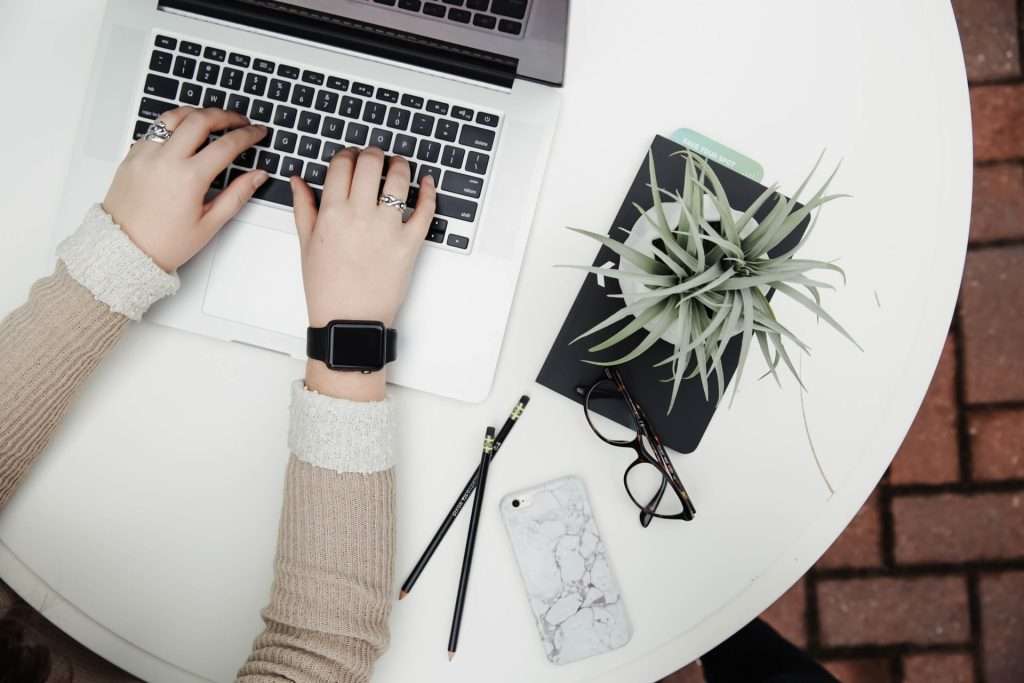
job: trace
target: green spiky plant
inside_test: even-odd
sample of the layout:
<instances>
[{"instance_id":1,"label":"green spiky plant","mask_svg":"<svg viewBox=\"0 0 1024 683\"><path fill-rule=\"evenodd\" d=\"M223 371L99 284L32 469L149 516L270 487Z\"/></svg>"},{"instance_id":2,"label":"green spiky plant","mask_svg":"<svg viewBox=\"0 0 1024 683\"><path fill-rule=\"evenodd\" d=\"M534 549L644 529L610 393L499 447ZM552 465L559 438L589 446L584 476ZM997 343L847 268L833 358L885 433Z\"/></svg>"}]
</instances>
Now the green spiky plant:
<instances>
[{"instance_id":1,"label":"green spiky plant","mask_svg":"<svg viewBox=\"0 0 1024 683\"><path fill-rule=\"evenodd\" d=\"M790 200L780 194L777 185L766 189L741 216L734 216L724 189L714 170L703 158L684 150L676 153L685 165L682 191L659 188L652 155L648 157L653 208L648 211L634 205L658 235L649 255L602 234L569 228L601 243L620 257L620 268L571 266L612 279L642 284L634 300L573 340L572 344L631 317L630 323L588 350L595 354L622 343L642 329L647 333L627 354L610 361L586 361L599 366L622 365L644 354L674 325L676 342L670 355L656 363L655 367L670 366L671 374L664 381L673 383L667 412L673 408L681 382L697 376L709 401L709 377L717 376L717 401L721 400L724 389L723 355L730 340L740 334L741 344L733 392L734 397L750 347L756 341L767 364L769 373L781 385L777 371L781 362L804 387L786 344L790 342L806 353L809 347L776 318L768 293L772 290L800 304L859 347L851 335L822 307L820 290L835 287L809 276L815 270L834 271L846 282L844 270L832 263L793 258L814 230L823 205L843 195L825 195L836 173L801 207L797 203L821 162L821 158ZM797 244L783 253L769 254L812 214L813 218ZM682 206L678 221L670 224L663 205L662 195ZM720 217L717 229L705 214L705 199L715 208ZM774 204L763 219L757 222L755 214L774 198ZM622 261L636 268L635 273L621 269ZM623 299L625 294L609 294Z\"/></svg>"}]
</instances>

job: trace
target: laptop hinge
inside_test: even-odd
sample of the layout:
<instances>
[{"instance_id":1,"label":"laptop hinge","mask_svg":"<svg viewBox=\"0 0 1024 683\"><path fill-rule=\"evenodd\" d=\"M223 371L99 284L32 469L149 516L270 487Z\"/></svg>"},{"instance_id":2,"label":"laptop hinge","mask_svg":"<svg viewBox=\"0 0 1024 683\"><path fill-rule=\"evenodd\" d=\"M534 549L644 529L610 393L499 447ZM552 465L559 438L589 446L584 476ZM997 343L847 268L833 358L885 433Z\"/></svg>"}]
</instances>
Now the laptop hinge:
<instances>
[{"instance_id":1,"label":"laptop hinge","mask_svg":"<svg viewBox=\"0 0 1024 683\"><path fill-rule=\"evenodd\" d=\"M518 59L339 16L320 12L273 0L159 0L158 8L180 11L334 47L511 89L516 75Z\"/></svg>"}]
</instances>

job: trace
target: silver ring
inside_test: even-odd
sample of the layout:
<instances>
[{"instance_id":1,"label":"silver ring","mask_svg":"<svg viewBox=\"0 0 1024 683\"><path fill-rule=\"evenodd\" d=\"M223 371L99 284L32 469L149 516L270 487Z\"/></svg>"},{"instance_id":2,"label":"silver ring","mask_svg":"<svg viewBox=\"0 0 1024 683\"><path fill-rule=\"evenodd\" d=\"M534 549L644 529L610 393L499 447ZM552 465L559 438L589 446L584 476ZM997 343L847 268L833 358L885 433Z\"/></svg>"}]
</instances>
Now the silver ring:
<instances>
[{"instance_id":1,"label":"silver ring","mask_svg":"<svg viewBox=\"0 0 1024 683\"><path fill-rule=\"evenodd\" d=\"M150 124L144 136L144 140L162 144L170 138L172 133L163 121L159 119Z\"/></svg>"},{"instance_id":2,"label":"silver ring","mask_svg":"<svg viewBox=\"0 0 1024 683\"><path fill-rule=\"evenodd\" d=\"M407 209L406 202L391 194L383 194L378 201L379 205L391 207L396 209L404 215Z\"/></svg>"}]
</instances>

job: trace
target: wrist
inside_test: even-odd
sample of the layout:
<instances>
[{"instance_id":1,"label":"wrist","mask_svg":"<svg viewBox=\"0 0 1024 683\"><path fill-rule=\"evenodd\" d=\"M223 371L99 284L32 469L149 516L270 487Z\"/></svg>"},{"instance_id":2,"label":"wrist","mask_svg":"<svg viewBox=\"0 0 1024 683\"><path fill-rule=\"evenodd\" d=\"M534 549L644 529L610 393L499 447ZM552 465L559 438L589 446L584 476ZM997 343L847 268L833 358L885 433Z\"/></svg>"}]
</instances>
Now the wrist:
<instances>
[{"instance_id":1,"label":"wrist","mask_svg":"<svg viewBox=\"0 0 1024 683\"><path fill-rule=\"evenodd\" d=\"M327 396L361 402L380 401L386 399L386 370L382 369L373 373L349 372L341 372L329 369L323 362L310 359L307 363L305 381L307 388Z\"/></svg>"}]
</instances>

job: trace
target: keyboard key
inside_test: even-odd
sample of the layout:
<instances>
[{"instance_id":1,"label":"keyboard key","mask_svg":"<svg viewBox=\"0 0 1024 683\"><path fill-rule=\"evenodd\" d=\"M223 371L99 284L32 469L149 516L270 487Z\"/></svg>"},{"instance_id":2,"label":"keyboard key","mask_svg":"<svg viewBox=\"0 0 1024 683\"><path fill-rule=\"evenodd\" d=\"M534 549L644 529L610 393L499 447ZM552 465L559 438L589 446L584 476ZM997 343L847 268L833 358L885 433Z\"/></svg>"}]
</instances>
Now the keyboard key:
<instances>
[{"instance_id":1,"label":"keyboard key","mask_svg":"<svg viewBox=\"0 0 1024 683\"><path fill-rule=\"evenodd\" d=\"M339 91L347 91L349 87L349 80L332 76L327 78L327 87Z\"/></svg>"},{"instance_id":2,"label":"keyboard key","mask_svg":"<svg viewBox=\"0 0 1024 683\"><path fill-rule=\"evenodd\" d=\"M455 8L450 8L448 12L448 19L455 22L469 24L471 17L471 13L467 10Z\"/></svg>"},{"instance_id":3,"label":"keyboard key","mask_svg":"<svg viewBox=\"0 0 1024 683\"><path fill-rule=\"evenodd\" d=\"M423 13L429 16L438 17L440 18L445 16L446 9L440 4L432 2L427 2L423 8Z\"/></svg>"},{"instance_id":4,"label":"keyboard key","mask_svg":"<svg viewBox=\"0 0 1024 683\"><path fill-rule=\"evenodd\" d=\"M374 0L374 2L388 6L393 6L396 4L396 0Z\"/></svg>"},{"instance_id":5,"label":"keyboard key","mask_svg":"<svg viewBox=\"0 0 1024 683\"><path fill-rule=\"evenodd\" d=\"M305 70L302 75L303 82L319 86L323 85L325 78L324 74L317 72Z\"/></svg>"},{"instance_id":6,"label":"keyboard key","mask_svg":"<svg viewBox=\"0 0 1024 683\"><path fill-rule=\"evenodd\" d=\"M179 51L183 53L195 56L199 56L201 53L201 46L193 42L186 41L182 41L179 46Z\"/></svg>"},{"instance_id":7,"label":"keyboard key","mask_svg":"<svg viewBox=\"0 0 1024 683\"><path fill-rule=\"evenodd\" d=\"M442 0L445 4L452 5L459 7L462 7L464 4L464 0Z\"/></svg>"},{"instance_id":8,"label":"keyboard key","mask_svg":"<svg viewBox=\"0 0 1024 683\"><path fill-rule=\"evenodd\" d=\"M271 99L283 102L287 102L291 91L291 85L289 82L279 79L271 79L269 86L268 97Z\"/></svg>"},{"instance_id":9,"label":"keyboard key","mask_svg":"<svg viewBox=\"0 0 1024 683\"><path fill-rule=\"evenodd\" d=\"M274 131L271 127L266 127L266 132L263 138L255 143L255 147L269 148L274 140Z\"/></svg>"},{"instance_id":10,"label":"keyboard key","mask_svg":"<svg viewBox=\"0 0 1024 683\"><path fill-rule=\"evenodd\" d=\"M344 148L344 146L336 143L329 142L325 142L323 148L323 152L320 159L325 162L330 162L336 154Z\"/></svg>"},{"instance_id":11,"label":"keyboard key","mask_svg":"<svg viewBox=\"0 0 1024 683\"><path fill-rule=\"evenodd\" d=\"M379 128L374 128L370 136L369 145L370 146L379 148L386 152L390 150L393 133L387 130Z\"/></svg>"},{"instance_id":12,"label":"keyboard key","mask_svg":"<svg viewBox=\"0 0 1024 683\"><path fill-rule=\"evenodd\" d=\"M296 147L297 142L295 133L291 131L278 130L276 134L274 145L274 149L282 152L293 153Z\"/></svg>"},{"instance_id":13,"label":"keyboard key","mask_svg":"<svg viewBox=\"0 0 1024 683\"><path fill-rule=\"evenodd\" d=\"M296 109L278 104L275 115L274 122L276 126L294 127L298 113Z\"/></svg>"},{"instance_id":14,"label":"keyboard key","mask_svg":"<svg viewBox=\"0 0 1024 683\"><path fill-rule=\"evenodd\" d=\"M310 184L322 186L326 178L328 168L320 164L309 162L306 167L306 170L303 177L306 182Z\"/></svg>"},{"instance_id":15,"label":"keyboard key","mask_svg":"<svg viewBox=\"0 0 1024 683\"><path fill-rule=\"evenodd\" d=\"M226 58L226 51L212 47L207 47L204 52L204 57L217 62L224 62Z\"/></svg>"},{"instance_id":16,"label":"keyboard key","mask_svg":"<svg viewBox=\"0 0 1024 683\"><path fill-rule=\"evenodd\" d=\"M380 124L384 122L386 114L387 107L379 102L371 102L366 103L363 116L363 120L369 123L376 124Z\"/></svg>"},{"instance_id":17,"label":"keyboard key","mask_svg":"<svg viewBox=\"0 0 1024 683\"><path fill-rule=\"evenodd\" d=\"M442 153L441 162L445 166L456 169L461 168L465 155L465 150L461 148L449 145L445 145Z\"/></svg>"},{"instance_id":18,"label":"keyboard key","mask_svg":"<svg viewBox=\"0 0 1024 683\"><path fill-rule=\"evenodd\" d=\"M173 72L175 76L187 79L191 79L194 77L197 63L195 60L189 57L182 56L178 56L175 61Z\"/></svg>"},{"instance_id":19,"label":"keyboard key","mask_svg":"<svg viewBox=\"0 0 1024 683\"><path fill-rule=\"evenodd\" d=\"M170 73L173 62L173 55L167 52L158 50L154 50L151 56L150 67L149 65L150 70L162 73Z\"/></svg>"},{"instance_id":20,"label":"keyboard key","mask_svg":"<svg viewBox=\"0 0 1024 683\"><path fill-rule=\"evenodd\" d=\"M395 142L393 150L394 153L405 157L410 157L414 155L416 146L416 139L410 135L398 134L395 139Z\"/></svg>"},{"instance_id":21,"label":"keyboard key","mask_svg":"<svg viewBox=\"0 0 1024 683\"><path fill-rule=\"evenodd\" d=\"M291 79L299 79L300 71L298 68L282 64L277 67L277 74L280 76Z\"/></svg>"},{"instance_id":22,"label":"keyboard key","mask_svg":"<svg viewBox=\"0 0 1024 683\"><path fill-rule=\"evenodd\" d=\"M497 23L496 18L487 14L479 13L474 15L473 19L473 23L475 26L487 29L494 29Z\"/></svg>"},{"instance_id":23,"label":"keyboard key","mask_svg":"<svg viewBox=\"0 0 1024 683\"><path fill-rule=\"evenodd\" d=\"M273 74L275 70L275 64L269 61L261 59L256 59L253 64L253 69L264 73Z\"/></svg>"},{"instance_id":24,"label":"keyboard key","mask_svg":"<svg viewBox=\"0 0 1024 683\"><path fill-rule=\"evenodd\" d=\"M358 82L352 83L352 92L357 95L368 97L372 97L374 93L374 86L367 84Z\"/></svg>"},{"instance_id":25,"label":"keyboard key","mask_svg":"<svg viewBox=\"0 0 1024 683\"><path fill-rule=\"evenodd\" d=\"M175 104L153 99L144 96L141 101L138 113L138 117L152 120L156 119L165 112L178 107Z\"/></svg>"},{"instance_id":26,"label":"keyboard key","mask_svg":"<svg viewBox=\"0 0 1024 683\"><path fill-rule=\"evenodd\" d=\"M155 46L168 50L175 50L177 46L177 39L170 37L161 35L157 35L155 39Z\"/></svg>"},{"instance_id":27,"label":"keyboard key","mask_svg":"<svg viewBox=\"0 0 1024 683\"><path fill-rule=\"evenodd\" d=\"M275 178L269 178L254 194L254 198L263 200L289 207L293 206L293 196L290 185L287 181L283 181Z\"/></svg>"},{"instance_id":28,"label":"keyboard key","mask_svg":"<svg viewBox=\"0 0 1024 683\"><path fill-rule=\"evenodd\" d=\"M460 249L467 249L469 244L469 238L460 235L452 234L447 237L447 245Z\"/></svg>"},{"instance_id":29,"label":"keyboard key","mask_svg":"<svg viewBox=\"0 0 1024 683\"><path fill-rule=\"evenodd\" d=\"M505 33L515 34L517 35L521 33L522 29L522 23L515 21L504 19L499 22L498 30Z\"/></svg>"},{"instance_id":30,"label":"keyboard key","mask_svg":"<svg viewBox=\"0 0 1024 683\"><path fill-rule=\"evenodd\" d=\"M344 126L344 122L340 119L332 117L325 117L321 133L325 137L337 140L341 139Z\"/></svg>"},{"instance_id":31,"label":"keyboard key","mask_svg":"<svg viewBox=\"0 0 1024 683\"><path fill-rule=\"evenodd\" d=\"M350 122L347 126L345 137L345 141L352 144L360 146L365 145L369 129L366 125L355 122Z\"/></svg>"},{"instance_id":32,"label":"keyboard key","mask_svg":"<svg viewBox=\"0 0 1024 683\"><path fill-rule=\"evenodd\" d=\"M254 167L256 159L256 150L253 148L249 148L242 152L233 162L236 166L240 166L251 170Z\"/></svg>"},{"instance_id":33,"label":"keyboard key","mask_svg":"<svg viewBox=\"0 0 1024 683\"><path fill-rule=\"evenodd\" d=\"M408 128L410 117L410 111L395 107L391 107L388 113L387 126L391 128L404 131Z\"/></svg>"},{"instance_id":34,"label":"keyboard key","mask_svg":"<svg viewBox=\"0 0 1024 683\"><path fill-rule=\"evenodd\" d=\"M493 0L490 11L495 14L516 19L523 19L526 15L528 0Z\"/></svg>"},{"instance_id":35,"label":"keyboard key","mask_svg":"<svg viewBox=\"0 0 1024 683\"><path fill-rule=\"evenodd\" d=\"M211 184L211 189L223 189L227 181L228 175L227 168L215 177ZM241 173L241 170L236 172Z\"/></svg>"},{"instance_id":36,"label":"keyboard key","mask_svg":"<svg viewBox=\"0 0 1024 683\"><path fill-rule=\"evenodd\" d=\"M429 112L441 115L447 115L449 110L449 105L445 103L434 100L428 100L427 105L427 109Z\"/></svg>"},{"instance_id":37,"label":"keyboard key","mask_svg":"<svg viewBox=\"0 0 1024 683\"><path fill-rule=\"evenodd\" d=\"M477 203L469 200L438 192L437 195L437 205L436 214L447 217L472 222L476 219Z\"/></svg>"},{"instance_id":38,"label":"keyboard key","mask_svg":"<svg viewBox=\"0 0 1024 683\"><path fill-rule=\"evenodd\" d=\"M179 81L173 79L161 76L151 74L147 76L144 88L145 93L151 95L165 99L174 100L177 94Z\"/></svg>"},{"instance_id":39,"label":"keyboard key","mask_svg":"<svg viewBox=\"0 0 1024 683\"><path fill-rule=\"evenodd\" d=\"M292 103L302 107L312 107L313 105L315 94L315 89L309 86L297 85L294 89L292 99Z\"/></svg>"},{"instance_id":40,"label":"keyboard key","mask_svg":"<svg viewBox=\"0 0 1024 683\"><path fill-rule=\"evenodd\" d=\"M467 147L471 147L483 150L491 150L495 136L495 131L464 124L459 140L460 144Z\"/></svg>"},{"instance_id":41,"label":"keyboard key","mask_svg":"<svg viewBox=\"0 0 1024 683\"><path fill-rule=\"evenodd\" d=\"M416 12L420 11L421 5L421 0L398 0L398 8Z\"/></svg>"},{"instance_id":42,"label":"keyboard key","mask_svg":"<svg viewBox=\"0 0 1024 683\"><path fill-rule=\"evenodd\" d=\"M439 185L442 171L439 167L424 165L420 169L419 174L417 177L416 184L422 184L422 179L426 176L431 176L435 182L435 186Z\"/></svg>"},{"instance_id":43,"label":"keyboard key","mask_svg":"<svg viewBox=\"0 0 1024 683\"><path fill-rule=\"evenodd\" d=\"M203 107L223 109L225 107L227 94L223 91L211 88L207 88L203 101Z\"/></svg>"},{"instance_id":44,"label":"keyboard key","mask_svg":"<svg viewBox=\"0 0 1024 683\"><path fill-rule=\"evenodd\" d=\"M221 86L232 90L238 90L242 87L244 75L242 71L228 67L224 67L220 83Z\"/></svg>"},{"instance_id":45,"label":"keyboard key","mask_svg":"<svg viewBox=\"0 0 1024 683\"><path fill-rule=\"evenodd\" d=\"M258 96L264 96L266 89L268 77L257 74L251 73L247 75L244 87L244 91L248 94Z\"/></svg>"},{"instance_id":46,"label":"keyboard key","mask_svg":"<svg viewBox=\"0 0 1024 683\"><path fill-rule=\"evenodd\" d=\"M441 119L438 122L435 132L435 136L440 139L446 141L456 141L459 125L457 122L449 119Z\"/></svg>"},{"instance_id":47,"label":"keyboard key","mask_svg":"<svg viewBox=\"0 0 1024 683\"><path fill-rule=\"evenodd\" d=\"M432 242L439 243L444 243L444 233L438 232L433 230L429 230L425 239Z\"/></svg>"},{"instance_id":48,"label":"keyboard key","mask_svg":"<svg viewBox=\"0 0 1024 683\"><path fill-rule=\"evenodd\" d=\"M472 176L452 171L445 172L441 188L446 191L465 196L477 199L481 196L483 184L483 179L476 176Z\"/></svg>"},{"instance_id":49,"label":"keyboard key","mask_svg":"<svg viewBox=\"0 0 1024 683\"><path fill-rule=\"evenodd\" d=\"M275 174L277 173L280 161L280 155L267 151L261 151L259 154L258 167L270 174Z\"/></svg>"},{"instance_id":50,"label":"keyboard key","mask_svg":"<svg viewBox=\"0 0 1024 683\"><path fill-rule=\"evenodd\" d=\"M320 111L328 113L335 113L337 110L339 99L340 99L338 94L325 90L318 91L315 108Z\"/></svg>"},{"instance_id":51,"label":"keyboard key","mask_svg":"<svg viewBox=\"0 0 1024 683\"><path fill-rule=\"evenodd\" d=\"M397 103L399 96L398 92L393 90L382 88L377 89L376 99L391 103Z\"/></svg>"},{"instance_id":52,"label":"keyboard key","mask_svg":"<svg viewBox=\"0 0 1024 683\"><path fill-rule=\"evenodd\" d=\"M190 105L197 106L200 104L202 95L203 88L196 84L190 83L186 83L182 86L179 98L183 103Z\"/></svg>"},{"instance_id":53,"label":"keyboard key","mask_svg":"<svg viewBox=\"0 0 1024 683\"><path fill-rule=\"evenodd\" d=\"M229 63L234 66L245 68L249 67L251 63L251 58L247 56L235 53L231 53L229 60Z\"/></svg>"},{"instance_id":54,"label":"keyboard key","mask_svg":"<svg viewBox=\"0 0 1024 683\"><path fill-rule=\"evenodd\" d=\"M296 158L290 157L285 157L281 165L280 174L286 178L289 178L295 175L301 176L304 166L304 162Z\"/></svg>"},{"instance_id":55,"label":"keyboard key","mask_svg":"<svg viewBox=\"0 0 1024 683\"><path fill-rule=\"evenodd\" d=\"M488 155L477 152L471 151L468 156L466 167L468 171L482 175L486 173L489 161Z\"/></svg>"},{"instance_id":56,"label":"keyboard key","mask_svg":"<svg viewBox=\"0 0 1024 683\"><path fill-rule=\"evenodd\" d=\"M133 137L133 141L137 141L145 135L148 130L150 123L149 121L137 121L134 128Z\"/></svg>"},{"instance_id":57,"label":"keyboard key","mask_svg":"<svg viewBox=\"0 0 1024 683\"><path fill-rule=\"evenodd\" d=\"M432 219L428 232L427 239L435 242L442 243L447 229L447 219L436 217Z\"/></svg>"},{"instance_id":58,"label":"keyboard key","mask_svg":"<svg viewBox=\"0 0 1024 683\"><path fill-rule=\"evenodd\" d=\"M304 111L299 115L298 126L299 131L315 134L319 132L321 120L321 115L312 112Z\"/></svg>"},{"instance_id":59,"label":"keyboard key","mask_svg":"<svg viewBox=\"0 0 1024 683\"><path fill-rule=\"evenodd\" d=\"M341 115L349 118L358 118L360 114L362 106L362 100L354 97L345 96L342 97L339 112Z\"/></svg>"},{"instance_id":60,"label":"keyboard key","mask_svg":"<svg viewBox=\"0 0 1024 683\"><path fill-rule=\"evenodd\" d=\"M251 111L250 118L255 121L266 122L270 122L272 117L273 109L273 104L269 102L261 100L255 100Z\"/></svg>"},{"instance_id":61,"label":"keyboard key","mask_svg":"<svg viewBox=\"0 0 1024 683\"><path fill-rule=\"evenodd\" d=\"M489 4L489 0L467 0L467 7L472 10L479 11L487 11Z\"/></svg>"},{"instance_id":62,"label":"keyboard key","mask_svg":"<svg viewBox=\"0 0 1024 683\"><path fill-rule=\"evenodd\" d=\"M430 136L432 133L435 119L431 116L417 113L413 116L412 125L412 132L419 135Z\"/></svg>"},{"instance_id":63,"label":"keyboard key","mask_svg":"<svg viewBox=\"0 0 1024 683\"><path fill-rule=\"evenodd\" d=\"M424 99L421 97L408 94L402 95L401 101L402 105L414 109L421 109L424 104Z\"/></svg>"},{"instance_id":64,"label":"keyboard key","mask_svg":"<svg viewBox=\"0 0 1024 683\"><path fill-rule=\"evenodd\" d=\"M208 62L202 62L199 67L197 77L200 82L216 85L220 74L220 68L218 65Z\"/></svg>"},{"instance_id":65,"label":"keyboard key","mask_svg":"<svg viewBox=\"0 0 1024 683\"><path fill-rule=\"evenodd\" d=\"M493 114L482 112L478 112L476 116L476 123L491 127L497 127L498 123L498 116Z\"/></svg>"},{"instance_id":66,"label":"keyboard key","mask_svg":"<svg viewBox=\"0 0 1024 683\"><path fill-rule=\"evenodd\" d=\"M300 141L298 147L298 153L302 156L312 159L316 159L319 157L322 143L319 139L307 136L303 136Z\"/></svg>"},{"instance_id":67,"label":"keyboard key","mask_svg":"<svg viewBox=\"0 0 1024 683\"><path fill-rule=\"evenodd\" d=\"M456 106L452 108L452 116L456 118L461 119L468 121L473 121L473 110L463 107Z\"/></svg>"},{"instance_id":68,"label":"keyboard key","mask_svg":"<svg viewBox=\"0 0 1024 683\"><path fill-rule=\"evenodd\" d=\"M229 96L226 109L243 115L247 115L250 102L249 98L239 95L233 94Z\"/></svg>"},{"instance_id":69,"label":"keyboard key","mask_svg":"<svg viewBox=\"0 0 1024 683\"><path fill-rule=\"evenodd\" d=\"M418 149L417 158L422 161L426 161L432 163L437 161L440 153L440 143L432 140L427 140L425 139L420 141Z\"/></svg>"}]
</instances>

